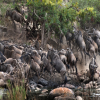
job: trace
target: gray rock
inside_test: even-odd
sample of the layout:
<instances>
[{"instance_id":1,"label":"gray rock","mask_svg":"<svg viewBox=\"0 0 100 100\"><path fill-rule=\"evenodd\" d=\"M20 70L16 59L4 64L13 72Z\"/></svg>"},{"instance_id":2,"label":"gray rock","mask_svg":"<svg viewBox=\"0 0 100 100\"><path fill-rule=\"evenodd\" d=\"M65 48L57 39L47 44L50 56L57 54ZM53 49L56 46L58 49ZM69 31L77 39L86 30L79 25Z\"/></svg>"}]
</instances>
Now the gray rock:
<instances>
[{"instance_id":1,"label":"gray rock","mask_svg":"<svg viewBox=\"0 0 100 100\"><path fill-rule=\"evenodd\" d=\"M90 95L86 92L82 92L78 90L78 91L75 92L75 96L80 96L78 95L83 96L88 96Z\"/></svg>"},{"instance_id":2,"label":"gray rock","mask_svg":"<svg viewBox=\"0 0 100 100\"><path fill-rule=\"evenodd\" d=\"M75 86L70 84L65 84L65 87L73 89L75 89Z\"/></svg>"},{"instance_id":3,"label":"gray rock","mask_svg":"<svg viewBox=\"0 0 100 100\"><path fill-rule=\"evenodd\" d=\"M47 89L43 89L41 93L45 93L49 91Z\"/></svg>"},{"instance_id":4,"label":"gray rock","mask_svg":"<svg viewBox=\"0 0 100 100\"><path fill-rule=\"evenodd\" d=\"M38 82L38 84L42 84L43 86L47 86L48 85L48 81L42 78L40 78Z\"/></svg>"},{"instance_id":5,"label":"gray rock","mask_svg":"<svg viewBox=\"0 0 100 100\"><path fill-rule=\"evenodd\" d=\"M41 90L40 88L36 87L35 92L37 92Z\"/></svg>"},{"instance_id":6,"label":"gray rock","mask_svg":"<svg viewBox=\"0 0 100 100\"><path fill-rule=\"evenodd\" d=\"M94 75L94 80L98 80L99 79L99 75L100 74L96 73Z\"/></svg>"},{"instance_id":7,"label":"gray rock","mask_svg":"<svg viewBox=\"0 0 100 100\"><path fill-rule=\"evenodd\" d=\"M82 100L84 99L80 96L78 96L77 95L76 100Z\"/></svg>"},{"instance_id":8,"label":"gray rock","mask_svg":"<svg viewBox=\"0 0 100 100\"><path fill-rule=\"evenodd\" d=\"M71 89L75 89L75 86L70 84L64 84L66 85L62 85L62 87L70 88Z\"/></svg>"},{"instance_id":9,"label":"gray rock","mask_svg":"<svg viewBox=\"0 0 100 100\"><path fill-rule=\"evenodd\" d=\"M30 86L31 90L35 90L36 86L34 85L32 85Z\"/></svg>"},{"instance_id":10,"label":"gray rock","mask_svg":"<svg viewBox=\"0 0 100 100\"><path fill-rule=\"evenodd\" d=\"M75 97L65 96L66 97L60 96L56 97L55 96L54 100L76 100Z\"/></svg>"},{"instance_id":11,"label":"gray rock","mask_svg":"<svg viewBox=\"0 0 100 100\"><path fill-rule=\"evenodd\" d=\"M32 84L36 85L36 83L35 82L31 80L29 83Z\"/></svg>"}]
</instances>

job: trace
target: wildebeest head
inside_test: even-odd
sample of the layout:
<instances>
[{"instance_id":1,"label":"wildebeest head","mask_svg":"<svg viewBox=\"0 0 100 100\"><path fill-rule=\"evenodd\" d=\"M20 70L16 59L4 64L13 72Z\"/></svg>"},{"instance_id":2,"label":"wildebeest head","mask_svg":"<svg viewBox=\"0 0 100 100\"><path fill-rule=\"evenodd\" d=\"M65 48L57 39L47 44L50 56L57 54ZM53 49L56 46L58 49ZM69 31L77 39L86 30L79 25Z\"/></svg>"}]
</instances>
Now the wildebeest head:
<instances>
[{"instance_id":1,"label":"wildebeest head","mask_svg":"<svg viewBox=\"0 0 100 100\"><path fill-rule=\"evenodd\" d=\"M67 53L68 53L72 52L70 48L67 48Z\"/></svg>"},{"instance_id":2,"label":"wildebeest head","mask_svg":"<svg viewBox=\"0 0 100 100\"><path fill-rule=\"evenodd\" d=\"M54 55L54 53L57 53L57 50L51 49L48 50L47 59L49 56L51 60Z\"/></svg>"},{"instance_id":3,"label":"wildebeest head","mask_svg":"<svg viewBox=\"0 0 100 100\"><path fill-rule=\"evenodd\" d=\"M34 55L38 55L38 52L36 50L32 50L32 53L30 54Z\"/></svg>"},{"instance_id":4,"label":"wildebeest head","mask_svg":"<svg viewBox=\"0 0 100 100\"><path fill-rule=\"evenodd\" d=\"M78 36L82 36L82 33L79 29L78 34Z\"/></svg>"},{"instance_id":5,"label":"wildebeest head","mask_svg":"<svg viewBox=\"0 0 100 100\"><path fill-rule=\"evenodd\" d=\"M46 54L44 53L42 53L41 58L42 61L44 58L45 56L46 58Z\"/></svg>"},{"instance_id":6,"label":"wildebeest head","mask_svg":"<svg viewBox=\"0 0 100 100\"><path fill-rule=\"evenodd\" d=\"M11 10L7 10L6 13L6 17L11 16L12 12Z\"/></svg>"},{"instance_id":7,"label":"wildebeest head","mask_svg":"<svg viewBox=\"0 0 100 100\"><path fill-rule=\"evenodd\" d=\"M92 58L91 63L90 61L89 67L90 71L96 72L96 70L98 67L98 65L96 63L95 58Z\"/></svg>"}]
</instances>

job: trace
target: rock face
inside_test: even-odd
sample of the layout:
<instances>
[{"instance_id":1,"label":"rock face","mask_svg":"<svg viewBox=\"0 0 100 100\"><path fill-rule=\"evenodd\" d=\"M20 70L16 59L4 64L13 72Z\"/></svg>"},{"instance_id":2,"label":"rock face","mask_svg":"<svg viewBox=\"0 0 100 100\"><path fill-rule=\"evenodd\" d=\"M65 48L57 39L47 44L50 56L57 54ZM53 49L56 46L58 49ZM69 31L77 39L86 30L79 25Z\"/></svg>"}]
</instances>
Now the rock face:
<instances>
[{"instance_id":1,"label":"rock face","mask_svg":"<svg viewBox=\"0 0 100 100\"><path fill-rule=\"evenodd\" d=\"M55 97L63 95L67 96L65 95L74 96L74 93L71 89L63 87L58 87L60 88L53 89L49 94L50 96Z\"/></svg>"}]
</instances>

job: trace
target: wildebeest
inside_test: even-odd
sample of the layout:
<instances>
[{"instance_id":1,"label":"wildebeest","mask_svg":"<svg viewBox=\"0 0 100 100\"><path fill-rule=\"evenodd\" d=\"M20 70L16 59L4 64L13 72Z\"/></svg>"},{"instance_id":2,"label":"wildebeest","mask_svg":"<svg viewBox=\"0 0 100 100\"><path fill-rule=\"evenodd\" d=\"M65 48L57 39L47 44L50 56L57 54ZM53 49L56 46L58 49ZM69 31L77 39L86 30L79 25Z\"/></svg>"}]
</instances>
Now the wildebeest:
<instances>
[{"instance_id":1,"label":"wildebeest","mask_svg":"<svg viewBox=\"0 0 100 100\"><path fill-rule=\"evenodd\" d=\"M6 58L2 53L1 51L0 54L0 62L4 62L6 59Z\"/></svg>"},{"instance_id":2,"label":"wildebeest","mask_svg":"<svg viewBox=\"0 0 100 100\"><path fill-rule=\"evenodd\" d=\"M75 35L75 37L76 43L80 50L82 56L81 63L82 61L83 57L83 53L84 51L85 59L85 65L86 63L86 53L89 57L90 56L86 51L86 45L82 35L81 31L78 31Z\"/></svg>"},{"instance_id":3,"label":"wildebeest","mask_svg":"<svg viewBox=\"0 0 100 100\"><path fill-rule=\"evenodd\" d=\"M28 78L30 73L29 74L30 70L30 65L26 64L24 64L20 67L22 67L23 77L24 75L27 79Z\"/></svg>"},{"instance_id":4,"label":"wildebeest","mask_svg":"<svg viewBox=\"0 0 100 100\"><path fill-rule=\"evenodd\" d=\"M66 66L64 64L61 60L59 56L60 55L58 55L56 50L50 49L48 52L47 58L48 57L49 58L50 56L51 61L51 65L56 69L58 73L60 73L62 77L64 80L64 82L67 82L67 78L66 73L67 69L66 71Z\"/></svg>"},{"instance_id":5,"label":"wildebeest","mask_svg":"<svg viewBox=\"0 0 100 100\"><path fill-rule=\"evenodd\" d=\"M77 65L76 67L77 60L75 56L71 50L69 49L71 48L67 48L66 54L67 58L67 61L68 65L70 65L73 69L74 70L73 66L75 66L76 72L76 76L78 74L77 69ZM70 68L71 67L69 67L69 68Z\"/></svg>"},{"instance_id":6,"label":"wildebeest","mask_svg":"<svg viewBox=\"0 0 100 100\"><path fill-rule=\"evenodd\" d=\"M40 72L40 67L38 63L34 61L34 58L33 60L32 58L30 67L35 73L36 71L36 74L39 78Z\"/></svg>"},{"instance_id":7,"label":"wildebeest","mask_svg":"<svg viewBox=\"0 0 100 100\"><path fill-rule=\"evenodd\" d=\"M4 49L4 54L7 58L11 58L18 59L21 57L22 51L23 50L21 50L16 47L12 45L10 46L5 46Z\"/></svg>"},{"instance_id":8,"label":"wildebeest","mask_svg":"<svg viewBox=\"0 0 100 100\"><path fill-rule=\"evenodd\" d=\"M60 58L64 64L67 64L67 57L65 56L66 54L65 55L65 50L61 49L63 50L59 51L59 53L58 53Z\"/></svg>"},{"instance_id":9,"label":"wildebeest","mask_svg":"<svg viewBox=\"0 0 100 100\"><path fill-rule=\"evenodd\" d=\"M89 68L91 76L90 79L93 80L94 75L96 72L96 68L97 70L98 66L95 60L95 58L92 58L91 62L89 64Z\"/></svg>"},{"instance_id":10,"label":"wildebeest","mask_svg":"<svg viewBox=\"0 0 100 100\"><path fill-rule=\"evenodd\" d=\"M1 42L0 44L0 50L3 54L4 52L4 46Z\"/></svg>"},{"instance_id":11,"label":"wildebeest","mask_svg":"<svg viewBox=\"0 0 100 100\"><path fill-rule=\"evenodd\" d=\"M71 49L72 47L71 48L71 43L72 43L74 38L74 34L71 32L70 31L69 29L65 36L67 41L68 41L68 43L70 47Z\"/></svg>"},{"instance_id":12,"label":"wildebeest","mask_svg":"<svg viewBox=\"0 0 100 100\"><path fill-rule=\"evenodd\" d=\"M20 58L23 63L25 63L30 64L31 62L31 54L29 53L25 53L27 54L22 55Z\"/></svg>"},{"instance_id":13,"label":"wildebeest","mask_svg":"<svg viewBox=\"0 0 100 100\"><path fill-rule=\"evenodd\" d=\"M2 64L4 65L0 65L0 71L7 72L8 73L12 72L13 68L14 69L11 64Z\"/></svg>"},{"instance_id":14,"label":"wildebeest","mask_svg":"<svg viewBox=\"0 0 100 100\"><path fill-rule=\"evenodd\" d=\"M14 20L22 24L25 22L26 23L25 19L24 19L23 15L22 15L15 10L7 10L6 13L6 17L8 17L9 16L14 24L15 30L16 28L16 26Z\"/></svg>"},{"instance_id":15,"label":"wildebeest","mask_svg":"<svg viewBox=\"0 0 100 100\"><path fill-rule=\"evenodd\" d=\"M91 34L96 35L100 38L100 31L93 28L93 33Z\"/></svg>"},{"instance_id":16,"label":"wildebeest","mask_svg":"<svg viewBox=\"0 0 100 100\"><path fill-rule=\"evenodd\" d=\"M93 45L95 47L95 51L97 54L98 50L98 46L94 40L89 36L89 40Z\"/></svg>"},{"instance_id":17,"label":"wildebeest","mask_svg":"<svg viewBox=\"0 0 100 100\"><path fill-rule=\"evenodd\" d=\"M98 46L90 36L89 36L86 41L86 45L88 52L93 53L94 57L95 58L96 58L96 54L98 51Z\"/></svg>"},{"instance_id":18,"label":"wildebeest","mask_svg":"<svg viewBox=\"0 0 100 100\"><path fill-rule=\"evenodd\" d=\"M41 60L41 57L36 50L33 50L31 54L31 58L35 60L34 61L38 63L40 66L44 64L43 63Z\"/></svg>"},{"instance_id":19,"label":"wildebeest","mask_svg":"<svg viewBox=\"0 0 100 100\"><path fill-rule=\"evenodd\" d=\"M95 41L98 46L98 52L100 52L100 37L99 39L98 35L94 35L96 36L93 36L93 40Z\"/></svg>"},{"instance_id":20,"label":"wildebeest","mask_svg":"<svg viewBox=\"0 0 100 100\"><path fill-rule=\"evenodd\" d=\"M4 56L6 56L8 58L13 58L14 54L15 56L15 51L14 50L10 50L5 48L4 51Z\"/></svg>"},{"instance_id":21,"label":"wildebeest","mask_svg":"<svg viewBox=\"0 0 100 100\"><path fill-rule=\"evenodd\" d=\"M17 7L16 5L14 9L21 14L24 15L24 10L22 10L22 9L18 4Z\"/></svg>"},{"instance_id":22,"label":"wildebeest","mask_svg":"<svg viewBox=\"0 0 100 100\"><path fill-rule=\"evenodd\" d=\"M38 40L36 40L35 43L35 45L34 45L37 50L41 49L40 48L40 46Z\"/></svg>"},{"instance_id":23,"label":"wildebeest","mask_svg":"<svg viewBox=\"0 0 100 100\"><path fill-rule=\"evenodd\" d=\"M41 59L43 63L43 69L44 71L47 70L51 75L52 71L52 67L49 61L46 56L46 54L42 54Z\"/></svg>"},{"instance_id":24,"label":"wildebeest","mask_svg":"<svg viewBox=\"0 0 100 100\"><path fill-rule=\"evenodd\" d=\"M16 66L17 60L12 58L10 58L6 59L3 63L0 64L11 64L12 66Z\"/></svg>"},{"instance_id":25,"label":"wildebeest","mask_svg":"<svg viewBox=\"0 0 100 100\"><path fill-rule=\"evenodd\" d=\"M19 54L22 55L22 50L17 48L18 47L12 46L11 46L14 51Z\"/></svg>"}]
</instances>

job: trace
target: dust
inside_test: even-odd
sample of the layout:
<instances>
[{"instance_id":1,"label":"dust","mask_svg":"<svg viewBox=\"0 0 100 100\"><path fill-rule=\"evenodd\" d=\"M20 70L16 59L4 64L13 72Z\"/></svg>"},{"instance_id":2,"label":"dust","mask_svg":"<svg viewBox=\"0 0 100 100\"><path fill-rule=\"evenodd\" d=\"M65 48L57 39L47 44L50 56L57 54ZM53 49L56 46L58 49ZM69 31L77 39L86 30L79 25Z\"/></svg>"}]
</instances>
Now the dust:
<instances>
[{"instance_id":1,"label":"dust","mask_svg":"<svg viewBox=\"0 0 100 100\"><path fill-rule=\"evenodd\" d=\"M92 58L93 57L86 56L86 66L85 63L85 58L83 54L82 64L81 62L80 64L81 57L82 59L80 52L78 52L77 55L78 55L79 61L77 62L77 66L78 72L81 72L82 70L85 71L88 69L89 71L89 63L91 62ZM99 65L100 61L100 56L98 54L96 57L96 62L98 66L97 70L100 71L100 63Z\"/></svg>"}]
</instances>

